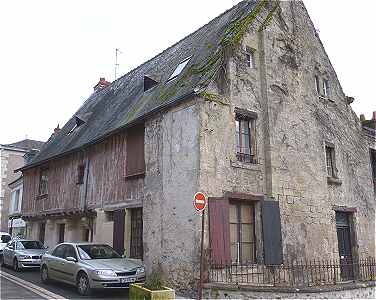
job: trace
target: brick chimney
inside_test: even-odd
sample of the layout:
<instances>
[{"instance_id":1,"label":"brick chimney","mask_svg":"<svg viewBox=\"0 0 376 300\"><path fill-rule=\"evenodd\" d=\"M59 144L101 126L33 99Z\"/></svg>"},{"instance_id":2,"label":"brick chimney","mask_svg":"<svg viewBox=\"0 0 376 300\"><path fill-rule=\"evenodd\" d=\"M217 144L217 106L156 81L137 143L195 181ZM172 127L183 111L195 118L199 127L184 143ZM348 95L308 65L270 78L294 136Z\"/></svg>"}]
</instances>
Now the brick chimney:
<instances>
[{"instance_id":1,"label":"brick chimney","mask_svg":"<svg viewBox=\"0 0 376 300\"><path fill-rule=\"evenodd\" d=\"M376 111L374 111L373 114L373 120L376 121Z\"/></svg>"},{"instance_id":2,"label":"brick chimney","mask_svg":"<svg viewBox=\"0 0 376 300\"><path fill-rule=\"evenodd\" d=\"M365 115L363 114L360 115L360 120L361 122L365 122L366 120Z\"/></svg>"},{"instance_id":3,"label":"brick chimney","mask_svg":"<svg viewBox=\"0 0 376 300\"><path fill-rule=\"evenodd\" d=\"M102 79L101 77L99 81L94 87L94 91L96 92L101 90L109 86L110 84L110 82L106 81L104 77Z\"/></svg>"}]
</instances>

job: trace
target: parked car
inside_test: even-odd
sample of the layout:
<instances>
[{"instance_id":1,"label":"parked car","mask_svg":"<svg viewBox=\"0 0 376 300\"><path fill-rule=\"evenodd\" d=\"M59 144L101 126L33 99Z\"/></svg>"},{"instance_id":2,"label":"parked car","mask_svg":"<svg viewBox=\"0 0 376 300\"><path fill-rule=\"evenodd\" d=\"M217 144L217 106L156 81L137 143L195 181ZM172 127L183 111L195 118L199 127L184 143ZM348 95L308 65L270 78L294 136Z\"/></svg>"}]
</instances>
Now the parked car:
<instances>
[{"instance_id":1,"label":"parked car","mask_svg":"<svg viewBox=\"0 0 376 300\"><path fill-rule=\"evenodd\" d=\"M31 268L40 267L42 255L46 253L47 249L40 241L20 239L16 239L9 242L3 251L3 259L2 264L5 265L12 266L15 271L19 271L25 268Z\"/></svg>"},{"instance_id":2,"label":"parked car","mask_svg":"<svg viewBox=\"0 0 376 300\"><path fill-rule=\"evenodd\" d=\"M80 295L89 295L93 289L124 288L129 288L130 283L145 281L145 269L143 265L139 260L129 259L121 256L111 247L105 244L83 243L63 243L56 246L50 253L46 253L42 258L41 269L41 278L42 282L47 283L50 279L61 281L76 286Z\"/></svg>"},{"instance_id":3,"label":"parked car","mask_svg":"<svg viewBox=\"0 0 376 300\"><path fill-rule=\"evenodd\" d=\"M3 253L3 249L6 247L7 243L11 240L11 237L9 233L5 232L0 232L0 257Z\"/></svg>"}]
</instances>

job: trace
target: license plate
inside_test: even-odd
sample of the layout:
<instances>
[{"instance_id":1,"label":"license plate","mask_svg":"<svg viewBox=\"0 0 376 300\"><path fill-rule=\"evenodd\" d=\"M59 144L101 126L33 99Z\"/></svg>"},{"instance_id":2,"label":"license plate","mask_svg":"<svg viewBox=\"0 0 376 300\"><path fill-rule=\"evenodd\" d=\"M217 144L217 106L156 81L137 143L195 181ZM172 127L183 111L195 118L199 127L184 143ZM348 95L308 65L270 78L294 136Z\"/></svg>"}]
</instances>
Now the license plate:
<instances>
[{"instance_id":1,"label":"license plate","mask_svg":"<svg viewBox=\"0 0 376 300\"><path fill-rule=\"evenodd\" d=\"M122 283L128 283L135 282L136 278L135 277L132 277L128 278L121 278L120 281Z\"/></svg>"}]
</instances>

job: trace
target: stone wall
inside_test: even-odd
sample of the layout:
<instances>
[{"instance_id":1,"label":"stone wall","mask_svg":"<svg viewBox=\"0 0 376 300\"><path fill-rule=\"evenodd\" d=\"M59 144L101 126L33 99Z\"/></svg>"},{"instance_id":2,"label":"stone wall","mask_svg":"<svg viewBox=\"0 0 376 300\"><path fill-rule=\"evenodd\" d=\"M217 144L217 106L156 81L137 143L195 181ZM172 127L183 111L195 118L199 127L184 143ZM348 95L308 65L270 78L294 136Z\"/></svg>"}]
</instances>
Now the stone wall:
<instances>
[{"instance_id":1,"label":"stone wall","mask_svg":"<svg viewBox=\"0 0 376 300\"><path fill-rule=\"evenodd\" d=\"M146 122L145 127L145 162L146 166L145 187L145 198L143 202L144 261L149 272L160 266L167 277L170 285L177 288L181 291L191 291L194 287L198 272L199 264L200 218L193 208L193 197L197 190L197 177L199 165L198 125L198 110L193 101L189 103L181 105Z\"/></svg>"},{"instance_id":2,"label":"stone wall","mask_svg":"<svg viewBox=\"0 0 376 300\"><path fill-rule=\"evenodd\" d=\"M283 291L276 289L275 290L269 289L269 291L254 290L245 288L237 289L224 289L213 287L204 289L203 294L203 299L375 299L376 295L376 290L375 286L370 286L359 284L361 285L356 285L345 288L344 287L328 289L320 292L320 289L308 291L296 289L296 291Z\"/></svg>"},{"instance_id":3,"label":"stone wall","mask_svg":"<svg viewBox=\"0 0 376 300\"><path fill-rule=\"evenodd\" d=\"M354 248L360 257L375 256L375 207L368 147L364 138L359 120L348 103L333 68L302 2L282 1L272 20L263 32L258 32L259 24L254 24L244 38L240 47L230 57L225 67L226 80L217 80L207 91L215 95L222 101L213 101L204 96L200 102L200 188L210 196L223 196L225 190L248 193L262 193L280 202L284 258L312 259L316 258L339 259L335 219L335 208L353 208L353 227L356 237ZM256 126L258 164L246 165L235 161L235 108L247 109L258 114ZM326 165L325 146L329 142L335 146L338 180L335 184L328 182ZM315 74L322 80L328 80L330 88L329 97L320 97L315 90ZM256 68L246 67L245 47L254 48L256 56Z\"/></svg>"},{"instance_id":4,"label":"stone wall","mask_svg":"<svg viewBox=\"0 0 376 300\"><path fill-rule=\"evenodd\" d=\"M8 232L8 220L9 206L11 199L11 190L8 185L22 175L20 172L14 174L14 170L19 168L24 165L24 160L23 156L26 152L22 151L4 149L0 149L0 156L1 172L0 177L1 190L0 201L1 205L0 212L0 231Z\"/></svg>"}]
</instances>

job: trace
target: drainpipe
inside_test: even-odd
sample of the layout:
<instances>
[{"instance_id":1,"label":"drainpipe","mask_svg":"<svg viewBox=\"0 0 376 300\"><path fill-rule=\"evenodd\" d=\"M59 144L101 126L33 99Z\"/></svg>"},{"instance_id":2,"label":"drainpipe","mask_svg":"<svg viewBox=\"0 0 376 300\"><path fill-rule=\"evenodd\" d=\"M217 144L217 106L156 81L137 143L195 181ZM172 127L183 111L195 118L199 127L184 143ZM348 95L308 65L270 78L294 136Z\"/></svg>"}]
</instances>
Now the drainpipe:
<instances>
[{"instance_id":1,"label":"drainpipe","mask_svg":"<svg viewBox=\"0 0 376 300\"><path fill-rule=\"evenodd\" d=\"M261 94L263 102L263 121L264 129L263 127L264 135L264 160L265 182L265 193L268 197L272 197L272 178L271 145L269 109L267 90L266 66L265 59L265 55L264 36L263 31L258 31L258 41L260 57L260 84Z\"/></svg>"}]
</instances>

